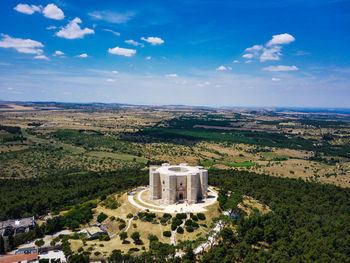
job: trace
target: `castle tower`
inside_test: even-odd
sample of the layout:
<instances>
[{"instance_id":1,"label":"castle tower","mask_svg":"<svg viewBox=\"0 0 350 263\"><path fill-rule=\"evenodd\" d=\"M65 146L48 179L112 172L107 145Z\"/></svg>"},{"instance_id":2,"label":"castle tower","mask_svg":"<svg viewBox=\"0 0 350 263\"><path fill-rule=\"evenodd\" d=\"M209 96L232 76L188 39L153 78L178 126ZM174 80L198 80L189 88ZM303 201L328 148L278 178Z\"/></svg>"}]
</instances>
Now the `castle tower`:
<instances>
[{"instance_id":1,"label":"castle tower","mask_svg":"<svg viewBox=\"0 0 350 263\"><path fill-rule=\"evenodd\" d=\"M177 202L187 202L191 204L196 202L201 199L207 198L208 184L208 171L204 169L200 166L194 167L186 164L172 165L165 163L160 167L150 167L150 200L161 200L165 204L173 204Z\"/></svg>"}]
</instances>

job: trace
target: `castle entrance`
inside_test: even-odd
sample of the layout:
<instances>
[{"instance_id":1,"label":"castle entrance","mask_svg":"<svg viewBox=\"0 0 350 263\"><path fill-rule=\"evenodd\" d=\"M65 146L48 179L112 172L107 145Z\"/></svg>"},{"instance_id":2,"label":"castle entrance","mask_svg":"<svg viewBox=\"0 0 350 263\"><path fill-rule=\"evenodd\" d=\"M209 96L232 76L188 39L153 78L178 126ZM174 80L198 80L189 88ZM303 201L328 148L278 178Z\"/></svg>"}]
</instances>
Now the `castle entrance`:
<instances>
[{"instance_id":1,"label":"castle entrance","mask_svg":"<svg viewBox=\"0 0 350 263\"><path fill-rule=\"evenodd\" d=\"M179 200L183 200L183 193L180 193L179 196Z\"/></svg>"}]
</instances>

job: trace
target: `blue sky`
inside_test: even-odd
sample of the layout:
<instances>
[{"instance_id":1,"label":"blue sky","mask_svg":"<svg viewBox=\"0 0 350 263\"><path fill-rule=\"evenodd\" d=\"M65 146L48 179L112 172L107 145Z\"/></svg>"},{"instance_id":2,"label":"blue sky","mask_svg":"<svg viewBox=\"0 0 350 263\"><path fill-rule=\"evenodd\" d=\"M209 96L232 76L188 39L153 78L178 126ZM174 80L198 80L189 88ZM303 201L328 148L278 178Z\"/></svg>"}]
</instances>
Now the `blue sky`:
<instances>
[{"instance_id":1,"label":"blue sky","mask_svg":"<svg viewBox=\"0 0 350 263\"><path fill-rule=\"evenodd\" d=\"M350 1L342 0L294 1L195 0L101 1L89 0L36 0L26 1L6 0L1 2L0 17L0 100L84 102L105 102L143 104L176 104L214 106L350 107Z\"/></svg>"}]
</instances>

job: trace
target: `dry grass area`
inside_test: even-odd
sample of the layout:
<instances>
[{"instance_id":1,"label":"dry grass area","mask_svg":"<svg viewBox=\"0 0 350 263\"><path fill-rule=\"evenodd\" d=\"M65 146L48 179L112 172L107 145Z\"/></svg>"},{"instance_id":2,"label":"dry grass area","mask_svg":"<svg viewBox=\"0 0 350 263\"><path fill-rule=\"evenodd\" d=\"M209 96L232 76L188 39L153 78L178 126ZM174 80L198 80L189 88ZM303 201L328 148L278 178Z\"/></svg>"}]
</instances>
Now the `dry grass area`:
<instances>
[{"instance_id":1,"label":"dry grass area","mask_svg":"<svg viewBox=\"0 0 350 263\"><path fill-rule=\"evenodd\" d=\"M0 113L1 125L22 127L23 135L28 139L22 142L9 142L0 144L0 178L25 178L50 174L56 171L64 171L73 167L78 167L79 169L99 172L103 170L111 171L139 165L143 167L147 161L153 162L186 163L193 165L203 165L207 168L247 170L258 173L264 173L274 176L314 180L325 183L330 183L343 187L350 187L350 177L349 160L340 158L337 166L308 160L315 153L302 150L261 147L239 143L233 144L198 141L193 144L178 144L166 142L129 142L121 141L119 137L122 132L136 132L142 129L152 127L166 120L181 116L202 116L204 111L189 107L185 108L173 107L151 107L119 106L115 108L103 108L99 106L83 107L62 107L52 104L45 105L3 102L0 106ZM232 122L230 130L234 129L283 133L289 136L296 135L320 141L321 131L318 126L310 127L298 121L299 116L305 117L305 113L283 112L281 116L266 114L264 110L253 113L249 110L241 109L226 110L217 109L213 115L220 116L233 119L234 113L249 121ZM101 132L106 136L124 145L113 146L106 144L89 148L84 145L75 145L53 138L50 134L61 129L92 131ZM350 129L344 126L337 129L326 127L322 129L322 133L337 134L337 138L329 144L349 144ZM253 161L254 165L231 165ZM274 123L282 119L285 121L278 124ZM325 160L332 157L324 156Z\"/></svg>"}]
</instances>

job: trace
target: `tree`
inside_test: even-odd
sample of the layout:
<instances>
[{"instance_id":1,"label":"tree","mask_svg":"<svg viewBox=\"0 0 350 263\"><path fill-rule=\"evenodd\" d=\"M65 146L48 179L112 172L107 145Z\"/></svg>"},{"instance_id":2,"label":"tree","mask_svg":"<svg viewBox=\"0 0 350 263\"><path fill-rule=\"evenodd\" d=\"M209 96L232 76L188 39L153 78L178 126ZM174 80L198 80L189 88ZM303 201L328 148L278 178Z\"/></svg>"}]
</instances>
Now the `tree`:
<instances>
[{"instance_id":1,"label":"tree","mask_svg":"<svg viewBox=\"0 0 350 263\"><path fill-rule=\"evenodd\" d=\"M44 239L40 239L36 241L35 240L35 245L39 247L41 247L46 243L42 240Z\"/></svg>"},{"instance_id":2,"label":"tree","mask_svg":"<svg viewBox=\"0 0 350 263\"><path fill-rule=\"evenodd\" d=\"M171 231L164 231L163 234L163 236L167 237L171 237Z\"/></svg>"},{"instance_id":3,"label":"tree","mask_svg":"<svg viewBox=\"0 0 350 263\"><path fill-rule=\"evenodd\" d=\"M231 194L229 198L227 200L223 206L224 211L225 210L228 210L230 214L239 212L238 211L238 204L242 202L243 200L242 195L241 195L238 193L233 193L235 194Z\"/></svg>"},{"instance_id":4,"label":"tree","mask_svg":"<svg viewBox=\"0 0 350 263\"><path fill-rule=\"evenodd\" d=\"M14 238L12 233L10 233L8 237L8 250L10 251L14 249L15 247L14 242Z\"/></svg>"},{"instance_id":5,"label":"tree","mask_svg":"<svg viewBox=\"0 0 350 263\"><path fill-rule=\"evenodd\" d=\"M190 244L188 245L187 245L184 251L185 253L183 257L183 261L187 260L188 261L190 262L195 260L195 255L192 248Z\"/></svg>"},{"instance_id":6,"label":"tree","mask_svg":"<svg viewBox=\"0 0 350 263\"><path fill-rule=\"evenodd\" d=\"M75 254L71 256L69 260L70 263L89 263L89 256L87 255L79 254Z\"/></svg>"},{"instance_id":7,"label":"tree","mask_svg":"<svg viewBox=\"0 0 350 263\"><path fill-rule=\"evenodd\" d=\"M5 243L3 238L1 234L0 236L0 255L5 254Z\"/></svg>"},{"instance_id":8,"label":"tree","mask_svg":"<svg viewBox=\"0 0 350 263\"><path fill-rule=\"evenodd\" d=\"M140 233L138 232L133 232L131 235L131 237L137 245L142 244L142 242L140 238Z\"/></svg>"},{"instance_id":9,"label":"tree","mask_svg":"<svg viewBox=\"0 0 350 263\"><path fill-rule=\"evenodd\" d=\"M120 239L123 241L123 245L128 236L126 232L124 231L120 233L119 235Z\"/></svg>"},{"instance_id":10,"label":"tree","mask_svg":"<svg viewBox=\"0 0 350 263\"><path fill-rule=\"evenodd\" d=\"M226 227L224 228L223 228L221 232L221 236L222 238L224 243L230 245L234 243L235 241L235 237L233 232L231 228Z\"/></svg>"},{"instance_id":11,"label":"tree","mask_svg":"<svg viewBox=\"0 0 350 263\"><path fill-rule=\"evenodd\" d=\"M97 218L97 220L99 223L103 222L107 217L108 219L108 216L102 212L102 213L99 214Z\"/></svg>"},{"instance_id":12,"label":"tree","mask_svg":"<svg viewBox=\"0 0 350 263\"><path fill-rule=\"evenodd\" d=\"M121 262L119 263L123 262L123 256L121 252L121 250L117 249L119 250L113 250L111 255L110 256L108 260L108 262L118 263Z\"/></svg>"}]
</instances>

